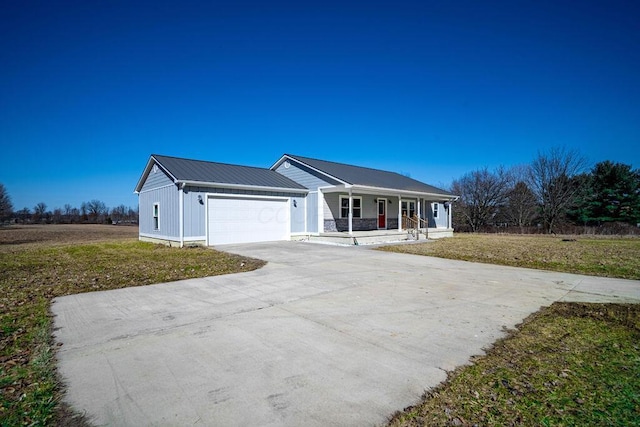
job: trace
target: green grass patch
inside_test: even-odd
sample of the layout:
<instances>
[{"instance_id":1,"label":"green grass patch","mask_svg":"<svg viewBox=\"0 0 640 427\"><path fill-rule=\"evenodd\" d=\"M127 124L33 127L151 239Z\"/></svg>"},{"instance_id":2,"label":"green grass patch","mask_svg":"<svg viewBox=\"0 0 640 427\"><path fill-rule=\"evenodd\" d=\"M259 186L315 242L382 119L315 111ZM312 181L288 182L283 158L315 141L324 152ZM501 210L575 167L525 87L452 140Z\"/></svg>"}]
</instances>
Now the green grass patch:
<instances>
[{"instance_id":1,"label":"green grass patch","mask_svg":"<svg viewBox=\"0 0 640 427\"><path fill-rule=\"evenodd\" d=\"M472 364L458 369L450 374L446 382L426 393L421 403L396 414L388 426L403 426L500 425L583 426L587 425L610 426L640 426L640 305L557 303L527 318L510 336L497 342L485 355L474 360Z\"/></svg>"},{"instance_id":2,"label":"green grass patch","mask_svg":"<svg viewBox=\"0 0 640 427\"><path fill-rule=\"evenodd\" d=\"M578 236L514 235L482 234L459 234L454 237L416 244L387 246L379 249L387 251L432 256L451 259L557 271L606 277L614 277L640 280L640 238L635 237L623 238L605 238Z\"/></svg>"},{"instance_id":3,"label":"green grass patch","mask_svg":"<svg viewBox=\"0 0 640 427\"><path fill-rule=\"evenodd\" d=\"M51 321L49 310L50 301L55 297L84 292L98 291L253 270L262 266L264 262L204 248L186 248L180 249L140 242L127 235L111 240L90 243L66 242L60 244L43 237L30 235L19 239L13 244L7 230L3 230L0 252L0 426L34 425L55 425L60 421L61 407L59 400L62 390L56 378L55 363L55 351L50 337ZM100 230L92 229L91 240L99 240ZM69 239L69 234L59 233Z\"/></svg>"}]
</instances>

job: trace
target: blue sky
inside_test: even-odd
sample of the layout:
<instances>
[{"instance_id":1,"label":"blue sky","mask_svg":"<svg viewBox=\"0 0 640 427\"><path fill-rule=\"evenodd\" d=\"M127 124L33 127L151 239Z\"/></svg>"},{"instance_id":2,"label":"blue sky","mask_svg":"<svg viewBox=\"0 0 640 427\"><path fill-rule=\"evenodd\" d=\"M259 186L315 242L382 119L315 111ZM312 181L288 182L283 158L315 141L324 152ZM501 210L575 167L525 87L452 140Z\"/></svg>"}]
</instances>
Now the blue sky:
<instances>
[{"instance_id":1,"label":"blue sky","mask_svg":"<svg viewBox=\"0 0 640 427\"><path fill-rule=\"evenodd\" d=\"M529 163L538 153L559 146L580 151L592 164L607 159L640 167L640 5L634 1L345 1L297 2L204 1L93 1L5 1L0 16L0 180L9 192L16 210L45 201L49 209L99 198L110 207L138 205L133 189L151 153L265 167L287 153L395 171L434 185L446 186L470 170Z\"/></svg>"}]
</instances>

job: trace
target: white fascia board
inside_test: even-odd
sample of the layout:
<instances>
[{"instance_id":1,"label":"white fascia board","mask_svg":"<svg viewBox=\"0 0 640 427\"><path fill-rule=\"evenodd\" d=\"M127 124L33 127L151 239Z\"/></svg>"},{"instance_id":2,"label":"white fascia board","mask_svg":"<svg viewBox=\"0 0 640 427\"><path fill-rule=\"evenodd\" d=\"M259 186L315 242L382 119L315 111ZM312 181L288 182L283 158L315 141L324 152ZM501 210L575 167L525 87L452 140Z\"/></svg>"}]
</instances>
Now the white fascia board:
<instances>
[{"instance_id":1,"label":"white fascia board","mask_svg":"<svg viewBox=\"0 0 640 427\"><path fill-rule=\"evenodd\" d=\"M169 184L159 187L155 187L151 189L142 191L136 192L138 194L142 194L155 191L160 189L169 188L167 187L175 188L175 184Z\"/></svg>"},{"instance_id":2,"label":"white fascia board","mask_svg":"<svg viewBox=\"0 0 640 427\"><path fill-rule=\"evenodd\" d=\"M143 186L146 179L147 178L150 171L154 162L154 160L152 156L151 156L148 161L146 166L140 178L139 179L134 191L134 193L139 194L139 193Z\"/></svg>"},{"instance_id":3,"label":"white fascia board","mask_svg":"<svg viewBox=\"0 0 640 427\"><path fill-rule=\"evenodd\" d=\"M454 201L458 196L448 196L443 194L435 193L430 193L415 191L404 190L384 188L370 186L352 185L352 191L360 192L367 194L376 194L396 196L400 195L403 196L414 196L429 197L434 198L438 200L449 200Z\"/></svg>"},{"instance_id":4,"label":"white fascia board","mask_svg":"<svg viewBox=\"0 0 640 427\"><path fill-rule=\"evenodd\" d=\"M184 185L203 187L207 187L224 188L244 190L261 191L283 192L290 193L308 193L310 190L303 188L298 189L290 188L277 187L261 186L255 186L242 184L220 183L209 182L193 181L179 181Z\"/></svg>"},{"instance_id":5,"label":"white fascia board","mask_svg":"<svg viewBox=\"0 0 640 427\"><path fill-rule=\"evenodd\" d=\"M283 161L289 158L290 157L285 154L270 167L271 170L275 170Z\"/></svg>"},{"instance_id":6,"label":"white fascia board","mask_svg":"<svg viewBox=\"0 0 640 427\"><path fill-rule=\"evenodd\" d=\"M138 195L154 164L157 164L159 168L160 168L176 183L178 182L176 178L152 155L149 159L145 168L135 188L134 193Z\"/></svg>"},{"instance_id":7,"label":"white fascia board","mask_svg":"<svg viewBox=\"0 0 640 427\"><path fill-rule=\"evenodd\" d=\"M331 179L339 182L345 185L350 185L349 183L329 174L319 169L313 167L295 158L288 155L284 155L277 163L272 166L272 168L274 167L284 160L290 160L302 165Z\"/></svg>"},{"instance_id":8,"label":"white fascia board","mask_svg":"<svg viewBox=\"0 0 640 427\"><path fill-rule=\"evenodd\" d=\"M335 185L319 187L318 189L322 191L324 193L335 193L348 192L350 188L351 189L355 188L355 187L349 184L343 184L339 185Z\"/></svg>"}]
</instances>

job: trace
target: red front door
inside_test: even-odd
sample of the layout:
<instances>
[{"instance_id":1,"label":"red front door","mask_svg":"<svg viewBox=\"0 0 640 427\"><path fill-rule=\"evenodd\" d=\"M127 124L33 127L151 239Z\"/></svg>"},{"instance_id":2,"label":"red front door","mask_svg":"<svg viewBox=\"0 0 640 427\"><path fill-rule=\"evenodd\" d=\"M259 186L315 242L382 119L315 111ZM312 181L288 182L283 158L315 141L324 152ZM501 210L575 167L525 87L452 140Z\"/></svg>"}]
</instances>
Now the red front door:
<instances>
[{"instance_id":1,"label":"red front door","mask_svg":"<svg viewBox=\"0 0 640 427\"><path fill-rule=\"evenodd\" d=\"M385 229L387 228L386 219L386 199L378 199L378 228L381 229Z\"/></svg>"}]
</instances>

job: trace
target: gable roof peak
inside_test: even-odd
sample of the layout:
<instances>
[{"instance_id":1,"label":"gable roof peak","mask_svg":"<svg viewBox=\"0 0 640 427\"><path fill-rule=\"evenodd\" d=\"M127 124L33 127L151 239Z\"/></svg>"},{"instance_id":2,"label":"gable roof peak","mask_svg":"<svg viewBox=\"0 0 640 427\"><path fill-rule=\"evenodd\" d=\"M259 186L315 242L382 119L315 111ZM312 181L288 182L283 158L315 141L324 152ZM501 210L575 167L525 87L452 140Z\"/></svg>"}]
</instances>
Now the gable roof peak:
<instances>
[{"instance_id":1,"label":"gable roof peak","mask_svg":"<svg viewBox=\"0 0 640 427\"><path fill-rule=\"evenodd\" d=\"M269 169L251 166L238 165L208 161L188 159L164 155L152 154L145 170L135 190L139 192L150 171L153 163L158 164L160 168L168 174L175 183L198 183L203 185L218 184L238 186L294 190L306 190L306 188L285 176Z\"/></svg>"},{"instance_id":2,"label":"gable roof peak","mask_svg":"<svg viewBox=\"0 0 640 427\"><path fill-rule=\"evenodd\" d=\"M323 160L289 154L285 154L276 164L280 163L283 159L288 158L307 166L320 172L327 176L347 184L359 186L393 189L423 193L436 194L445 197L456 197L449 192L406 176L395 172Z\"/></svg>"}]
</instances>

